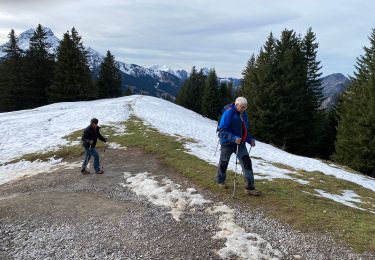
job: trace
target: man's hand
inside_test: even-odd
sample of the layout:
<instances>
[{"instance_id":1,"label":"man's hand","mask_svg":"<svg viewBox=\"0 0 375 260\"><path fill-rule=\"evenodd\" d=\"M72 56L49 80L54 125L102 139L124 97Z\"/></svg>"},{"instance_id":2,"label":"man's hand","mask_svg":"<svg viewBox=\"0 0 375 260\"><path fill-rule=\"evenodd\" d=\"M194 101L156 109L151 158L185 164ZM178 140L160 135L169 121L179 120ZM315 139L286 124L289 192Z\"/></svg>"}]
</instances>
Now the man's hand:
<instances>
[{"instance_id":1,"label":"man's hand","mask_svg":"<svg viewBox=\"0 0 375 260\"><path fill-rule=\"evenodd\" d=\"M250 145L253 147L256 145L255 140L251 140Z\"/></svg>"},{"instance_id":2,"label":"man's hand","mask_svg":"<svg viewBox=\"0 0 375 260\"><path fill-rule=\"evenodd\" d=\"M91 145L95 142L93 140L89 140L89 144Z\"/></svg>"},{"instance_id":3,"label":"man's hand","mask_svg":"<svg viewBox=\"0 0 375 260\"><path fill-rule=\"evenodd\" d=\"M106 143L107 142L109 141L109 138L108 137L104 138Z\"/></svg>"},{"instance_id":4,"label":"man's hand","mask_svg":"<svg viewBox=\"0 0 375 260\"><path fill-rule=\"evenodd\" d=\"M240 138L236 138L235 143L239 145L240 144L241 144L242 139Z\"/></svg>"}]
</instances>

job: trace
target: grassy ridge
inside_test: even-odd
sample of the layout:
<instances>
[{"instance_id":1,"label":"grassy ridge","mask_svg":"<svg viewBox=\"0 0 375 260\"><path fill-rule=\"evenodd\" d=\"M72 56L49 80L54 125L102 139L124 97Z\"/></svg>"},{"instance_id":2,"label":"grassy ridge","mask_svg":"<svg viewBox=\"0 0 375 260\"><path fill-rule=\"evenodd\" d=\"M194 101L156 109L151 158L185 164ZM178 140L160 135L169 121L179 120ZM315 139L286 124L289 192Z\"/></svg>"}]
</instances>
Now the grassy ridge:
<instances>
[{"instance_id":1,"label":"grassy ridge","mask_svg":"<svg viewBox=\"0 0 375 260\"><path fill-rule=\"evenodd\" d=\"M351 189L361 196L364 201L374 202L374 193L355 184L316 172L310 173L297 170L298 178L307 180L310 184L304 185L291 180L279 179L257 181L257 187L265 194L260 197L248 197L239 187L235 200L250 207L261 207L269 217L278 219L282 222L290 224L301 231L312 232L329 232L333 237L344 240L358 252L368 251L375 252L375 225L374 214L364 211L357 210L327 199L315 197L302 191L313 193L315 188L324 190L334 194L344 189ZM215 181L216 167L196 157L185 152L183 144L188 140L181 139L159 133L156 129L145 126L138 118L132 118L125 123L129 134L112 138L112 140L124 146L140 148L149 153L153 153L167 166L172 168L177 172L185 176L192 182L219 195L222 200L231 200L231 190L222 190L217 188ZM228 174L228 184L233 183L233 174ZM238 178L240 187L244 186L243 178ZM287 168L289 166L279 166Z\"/></svg>"},{"instance_id":2,"label":"grassy ridge","mask_svg":"<svg viewBox=\"0 0 375 260\"><path fill-rule=\"evenodd\" d=\"M375 202L374 193L358 185L318 172L309 172L299 171L283 164L274 164L274 166L294 172L290 176L308 181L310 184L303 185L295 181L286 179L262 180L257 181L256 186L265 194L260 197L250 197L244 194L240 188L245 185L242 178L237 178L239 183L235 200L245 206L261 208L269 217L278 219L282 222L290 224L297 229L306 232L329 232L333 237L346 241L355 251L360 252L366 251L375 252L375 225L374 214L351 208L330 200L316 197L310 194L317 194L314 189L321 189L333 194L340 194L344 190L352 190L359 194L364 203L361 207L374 210L372 206ZM124 123L128 133L121 136L115 136L113 130L108 127L102 127L102 133L110 137L111 141L118 143L124 146L140 148L146 152L154 154L168 167L172 168L178 173L186 177L195 184L205 189L209 189L220 197L222 201L231 200L231 189L225 190L218 189L215 181L216 167L196 157L185 152L184 143L194 141L178 137L167 136L148 126L144 125L142 121L134 117ZM81 145L76 146L62 147L55 152L25 155L22 159L32 160L49 158L54 155L64 158L75 158L84 154ZM81 136L82 130L73 133L65 138L70 141L75 141ZM233 174L229 173L227 179L228 184L233 184ZM103 143L98 142L98 148L103 147Z\"/></svg>"}]
</instances>

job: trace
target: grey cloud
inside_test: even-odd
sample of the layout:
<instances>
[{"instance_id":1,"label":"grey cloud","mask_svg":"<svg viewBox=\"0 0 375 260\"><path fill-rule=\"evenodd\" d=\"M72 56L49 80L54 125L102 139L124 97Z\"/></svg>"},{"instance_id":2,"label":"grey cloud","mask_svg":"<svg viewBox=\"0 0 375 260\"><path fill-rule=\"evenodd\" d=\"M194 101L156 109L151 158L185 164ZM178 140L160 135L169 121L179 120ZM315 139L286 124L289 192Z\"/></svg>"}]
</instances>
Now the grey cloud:
<instances>
[{"instance_id":1,"label":"grey cloud","mask_svg":"<svg viewBox=\"0 0 375 260\"><path fill-rule=\"evenodd\" d=\"M324 74L335 72L351 73L357 56L362 53L362 46L368 44L367 36L375 22L372 12L375 6L375 2L368 0L353 1L349 0L315 1L301 0L269 1L251 0L208 0L202 1L194 0L186 1L154 0L110 0L106 1L84 0L77 1L69 0L58 1L42 0L0 0L0 41L13 27L18 33L40 23L51 28L58 37L73 26L77 28L83 39L84 44L104 53L109 48L118 59L130 63L148 66L157 63L165 64L176 69L181 68L190 69L192 65L215 67L221 76L239 76L251 54L258 51L271 30L277 35L285 28L293 29L303 34L311 25L320 43L319 56L322 61Z\"/></svg>"}]
</instances>

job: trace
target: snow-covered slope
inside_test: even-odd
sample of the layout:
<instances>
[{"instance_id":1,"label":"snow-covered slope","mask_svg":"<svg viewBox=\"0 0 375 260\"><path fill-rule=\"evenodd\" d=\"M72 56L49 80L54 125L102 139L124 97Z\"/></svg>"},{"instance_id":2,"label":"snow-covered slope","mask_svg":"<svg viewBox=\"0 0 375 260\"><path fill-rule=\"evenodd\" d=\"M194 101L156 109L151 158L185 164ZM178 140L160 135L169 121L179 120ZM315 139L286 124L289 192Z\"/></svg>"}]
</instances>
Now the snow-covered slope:
<instances>
[{"instance_id":1,"label":"snow-covered slope","mask_svg":"<svg viewBox=\"0 0 375 260\"><path fill-rule=\"evenodd\" d=\"M74 131L84 128L89 124L90 118L97 117L101 124L110 124L126 120L129 115L127 103L134 99L133 97L118 99L107 99L91 102L76 102L58 103L41 107L36 109L4 113L0 113L0 120L3 125L0 137L0 164L5 163L26 154L48 150L52 150L68 143L63 137Z\"/></svg>"},{"instance_id":2,"label":"snow-covered slope","mask_svg":"<svg viewBox=\"0 0 375 260\"><path fill-rule=\"evenodd\" d=\"M215 153L218 142L216 131L217 123L191 111L165 100L148 96L135 96L83 102L58 103L30 110L5 113L0 113L0 122L2 122L2 133L0 137L0 166L0 184L27 175L31 175L61 167L70 167L52 159L48 162L22 162L10 165L9 162L26 154L57 149L63 145L71 145L63 138L74 131L82 129L89 124L89 120L93 117L97 117L101 124L110 125L119 131L124 132L123 126L118 123L127 120L132 114L142 119L145 123L157 128L160 132L178 137L193 138L196 142L187 143L185 146L188 152L216 166L219 159L219 152ZM298 170L303 170L314 175L314 172L320 172L359 185L368 190L375 192L375 181L369 177L351 172L334 164L330 164L314 159L293 155L267 144L257 142L257 146L251 150L256 180L286 179L297 182L302 185L310 184L308 179L299 176ZM369 210L362 207L363 203L360 196L350 189L343 190L341 194L332 194L320 189L315 189L316 193L311 195L330 199L348 206L362 210ZM235 165L233 156L228 168L234 170ZM375 205L369 205L367 201L368 208L373 208L375 214ZM278 167L283 164L288 167Z\"/></svg>"},{"instance_id":3,"label":"snow-covered slope","mask_svg":"<svg viewBox=\"0 0 375 260\"><path fill-rule=\"evenodd\" d=\"M99 118L101 124L110 124L115 125L119 122L127 120L132 113L162 132L167 134L192 138L198 142L185 145L190 153L212 164L217 164L219 153L214 154L218 140L216 134L216 122L170 102L153 97L133 95L134 96L85 102L59 103L46 106L31 110L20 111L0 114L3 132L0 136L0 163L5 163L29 153L54 149L61 145L66 145L67 141L62 138L75 130L81 129L88 125L90 118L95 117ZM316 171L358 184L370 190L375 191L375 181L365 176L353 173L335 165L330 165L321 161L291 154L264 143L258 142L256 147L252 149L251 155L257 158L253 162L256 173L261 174L256 176L257 179L266 179L283 178L292 180L305 184L305 180L290 176L291 170L275 167L275 163L284 164L296 170L302 169L308 172ZM234 163L229 165L234 170Z\"/></svg>"}]
</instances>

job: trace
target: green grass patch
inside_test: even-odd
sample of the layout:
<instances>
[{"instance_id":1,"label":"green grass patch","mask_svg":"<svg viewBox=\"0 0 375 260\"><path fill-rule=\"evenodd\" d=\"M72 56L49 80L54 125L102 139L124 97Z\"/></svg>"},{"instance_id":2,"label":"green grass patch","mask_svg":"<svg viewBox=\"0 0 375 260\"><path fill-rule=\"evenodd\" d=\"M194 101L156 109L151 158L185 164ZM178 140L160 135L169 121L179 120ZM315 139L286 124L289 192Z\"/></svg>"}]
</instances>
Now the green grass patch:
<instances>
[{"instance_id":1,"label":"green grass patch","mask_svg":"<svg viewBox=\"0 0 375 260\"><path fill-rule=\"evenodd\" d=\"M69 142L79 141L79 144L75 145L65 146L61 146L52 151L33 153L27 154L21 157L11 161L7 164L15 163L21 161L21 160L30 161L40 160L45 161L52 157L59 158L68 159L72 159L83 155L84 151L80 142L83 130L78 130L64 137ZM101 133L108 136L113 134L114 132L112 128L107 126L102 126ZM104 143L98 140L96 147L100 148L104 147Z\"/></svg>"},{"instance_id":2,"label":"green grass patch","mask_svg":"<svg viewBox=\"0 0 375 260\"><path fill-rule=\"evenodd\" d=\"M366 251L375 252L375 227L374 214L348 207L328 199L316 197L310 194L317 194L315 189L320 189L330 193L341 195L344 190L352 190L359 195L364 203L358 206L371 210L375 201L374 193L358 185L318 172L307 172L295 169L286 165L273 163L275 167L292 171L288 176L308 181L308 185L303 185L290 179L258 180L256 185L264 194L259 197L250 197L244 194L241 188L245 185L242 177L237 178L238 182L236 198L232 199L232 189L224 190L218 188L215 182L216 167L192 155L185 152L184 143L195 141L181 136L170 136L162 134L152 127L144 125L142 121L132 116L125 124L127 130L125 135L119 136L114 135L114 129L108 126L102 126L101 133L110 137L110 141L132 148L139 148L158 157L166 166L172 168L178 173L186 177L193 183L205 189L211 190L223 201L239 203L250 208L261 208L267 216L289 224L299 230L306 232L327 232L337 239L341 239L347 242L355 251L360 252ZM83 152L81 145L61 147L56 151L26 155L16 161L23 159L32 161L38 159L45 160L53 156L66 159L82 156ZM83 130L79 130L65 137L70 142L80 139ZM228 171L227 184L232 187L234 175ZM96 147L100 148L105 145L99 141Z\"/></svg>"},{"instance_id":3,"label":"green grass patch","mask_svg":"<svg viewBox=\"0 0 375 260\"><path fill-rule=\"evenodd\" d=\"M374 198L373 193L357 185L317 172L310 173L298 171L295 177L309 181L310 185L303 185L291 180L284 179L264 180L257 181L257 186L264 194L259 197L250 197L244 194L241 189L244 185L243 178L238 178L238 189L235 201L252 208L257 207L262 209L269 217L278 219L282 222L290 224L297 229L306 232L328 232L335 238L344 240L358 252L368 251L375 252L375 223L373 214L348 207L334 201L313 196L302 191L315 193L314 188L321 189L334 194L339 194L343 190L353 190L363 198L367 197ZM155 154L165 165L172 168L178 173L186 177L195 184L205 189L209 189L219 196L224 201L234 201L231 197L231 189L225 190L219 189L215 183L216 167L184 151L184 140L177 137L168 136L160 133L155 129L145 125L138 119L134 117L125 122L128 134L123 136L112 136L111 140L124 146L140 148L149 153ZM227 182L231 187L233 181L233 174L228 173ZM293 170L290 166L274 165L284 169Z\"/></svg>"}]
</instances>

